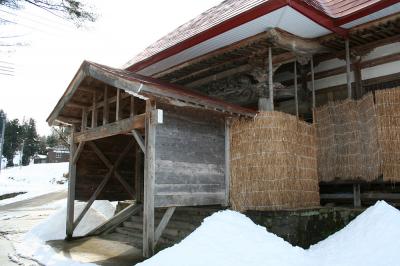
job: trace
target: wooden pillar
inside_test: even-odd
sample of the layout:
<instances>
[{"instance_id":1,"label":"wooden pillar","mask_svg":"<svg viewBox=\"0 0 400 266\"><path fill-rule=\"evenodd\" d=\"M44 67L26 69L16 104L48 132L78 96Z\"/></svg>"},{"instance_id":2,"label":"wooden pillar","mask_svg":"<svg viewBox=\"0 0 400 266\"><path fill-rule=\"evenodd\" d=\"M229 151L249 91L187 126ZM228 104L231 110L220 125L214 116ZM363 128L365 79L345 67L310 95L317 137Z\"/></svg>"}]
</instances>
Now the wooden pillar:
<instances>
[{"instance_id":1,"label":"wooden pillar","mask_svg":"<svg viewBox=\"0 0 400 266\"><path fill-rule=\"evenodd\" d=\"M104 93L103 106L103 125L104 125L108 124L109 118L109 114L108 93L108 86L106 85L104 89Z\"/></svg>"},{"instance_id":2,"label":"wooden pillar","mask_svg":"<svg viewBox=\"0 0 400 266\"><path fill-rule=\"evenodd\" d=\"M130 118L133 118L135 114L135 99L132 95L130 98Z\"/></svg>"},{"instance_id":3,"label":"wooden pillar","mask_svg":"<svg viewBox=\"0 0 400 266\"><path fill-rule=\"evenodd\" d=\"M355 89L354 96L356 99L360 99L364 94L365 93L364 90L362 83L362 77L360 61L356 61L358 62L353 63L353 71L354 75Z\"/></svg>"},{"instance_id":4,"label":"wooden pillar","mask_svg":"<svg viewBox=\"0 0 400 266\"><path fill-rule=\"evenodd\" d=\"M270 111L273 111L274 109L274 98L273 79L273 74L272 55L272 49L270 46L268 49L268 60L269 78L269 107Z\"/></svg>"},{"instance_id":5,"label":"wooden pillar","mask_svg":"<svg viewBox=\"0 0 400 266\"><path fill-rule=\"evenodd\" d=\"M353 184L353 193L354 207L357 207L355 208L361 207L361 197L360 184Z\"/></svg>"},{"instance_id":6,"label":"wooden pillar","mask_svg":"<svg viewBox=\"0 0 400 266\"><path fill-rule=\"evenodd\" d=\"M145 145L146 153L145 151L144 184L144 198L143 221L143 256L148 258L154 254L154 218L154 194L155 172L155 161L156 121L153 120L152 114L154 107L149 99L146 102L146 111L145 134Z\"/></svg>"},{"instance_id":7,"label":"wooden pillar","mask_svg":"<svg viewBox=\"0 0 400 266\"><path fill-rule=\"evenodd\" d=\"M73 160L77 147L75 143L74 142L75 126L72 126L71 130L70 141L70 148L69 171L68 189L67 200L67 208L66 227L66 231L67 239L71 239L73 235L74 213L75 190L76 178L76 163L73 162Z\"/></svg>"},{"instance_id":8,"label":"wooden pillar","mask_svg":"<svg viewBox=\"0 0 400 266\"><path fill-rule=\"evenodd\" d=\"M97 101L96 96L96 91L94 91L93 94L93 98L92 115L92 122L91 126L92 128L97 127L97 106L96 99Z\"/></svg>"},{"instance_id":9,"label":"wooden pillar","mask_svg":"<svg viewBox=\"0 0 400 266\"><path fill-rule=\"evenodd\" d=\"M350 77L351 71L351 67L350 54L349 39L346 39L345 41L346 59L346 73L348 98L351 99L352 97L351 80L351 75Z\"/></svg>"},{"instance_id":10,"label":"wooden pillar","mask_svg":"<svg viewBox=\"0 0 400 266\"><path fill-rule=\"evenodd\" d=\"M225 202L226 206L229 206L230 188L230 168L231 170L230 163L230 118L226 118L225 121Z\"/></svg>"},{"instance_id":11,"label":"wooden pillar","mask_svg":"<svg viewBox=\"0 0 400 266\"><path fill-rule=\"evenodd\" d=\"M120 89L117 89L116 102L116 121L119 121L120 119L120 97L121 99L120 93L121 95Z\"/></svg>"},{"instance_id":12,"label":"wooden pillar","mask_svg":"<svg viewBox=\"0 0 400 266\"><path fill-rule=\"evenodd\" d=\"M313 110L316 106L316 102L315 89L315 82L314 67L313 56L311 56L311 63L310 61L311 69L311 79L312 95L312 108Z\"/></svg>"},{"instance_id":13,"label":"wooden pillar","mask_svg":"<svg viewBox=\"0 0 400 266\"><path fill-rule=\"evenodd\" d=\"M143 185L142 181L143 177L142 169L143 157L143 153L141 149L137 143L135 146L135 170L134 168L135 174L134 178L135 182L136 202L142 202L143 200L143 191L142 187Z\"/></svg>"},{"instance_id":14,"label":"wooden pillar","mask_svg":"<svg viewBox=\"0 0 400 266\"><path fill-rule=\"evenodd\" d=\"M82 132L86 131L87 123L88 122L87 117L88 112L86 107L82 108L82 115L81 128L81 132Z\"/></svg>"},{"instance_id":15,"label":"wooden pillar","mask_svg":"<svg viewBox=\"0 0 400 266\"><path fill-rule=\"evenodd\" d=\"M296 117L299 118L299 113L298 96L298 92L297 75L297 60L295 60L294 63L294 83L295 99L295 105Z\"/></svg>"}]
</instances>

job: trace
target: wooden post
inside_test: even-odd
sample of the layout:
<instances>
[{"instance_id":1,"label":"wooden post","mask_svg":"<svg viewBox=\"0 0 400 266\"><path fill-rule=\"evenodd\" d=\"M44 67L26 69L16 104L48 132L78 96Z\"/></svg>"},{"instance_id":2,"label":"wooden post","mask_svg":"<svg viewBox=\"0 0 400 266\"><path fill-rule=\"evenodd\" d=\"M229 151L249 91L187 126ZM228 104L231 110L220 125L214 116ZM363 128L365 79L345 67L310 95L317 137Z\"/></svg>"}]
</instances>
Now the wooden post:
<instances>
[{"instance_id":1,"label":"wooden post","mask_svg":"<svg viewBox=\"0 0 400 266\"><path fill-rule=\"evenodd\" d=\"M70 143L70 151L69 174L68 188L67 203L67 208L66 227L66 231L67 239L71 239L73 235L74 213L75 190L76 178L76 163L73 162L73 160L75 153L77 147L74 141L75 126L72 126L71 130Z\"/></svg>"},{"instance_id":2,"label":"wooden post","mask_svg":"<svg viewBox=\"0 0 400 266\"><path fill-rule=\"evenodd\" d=\"M353 184L353 193L354 207L357 208L361 207L361 197L360 184Z\"/></svg>"},{"instance_id":3,"label":"wooden post","mask_svg":"<svg viewBox=\"0 0 400 266\"><path fill-rule=\"evenodd\" d=\"M143 222L143 256L148 258L154 254L154 194L155 172L155 141L156 121L153 121L152 112L155 109L150 100L146 100L146 105L145 142L145 146L146 150L145 154L144 181L144 199Z\"/></svg>"},{"instance_id":4,"label":"wooden post","mask_svg":"<svg viewBox=\"0 0 400 266\"><path fill-rule=\"evenodd\" d=\"M87 113L88 115L87 108L85 107L83 108L82 109L82 116L81 131L82 132L86 131L87 125Z\"/></svg>"},{"instance_id":5,"label":"wooden post","mask_svg":"<svg viewBox=\"0 0 400 266\"><path fill-rule=\"evenodd\" d=\"M274 98L273 79L273 74L272 55L272 49L270 46L268 49L268 57L269 81L269 110L272 111L274 110Z\"/></svg>"},{"instance_id":6,"label":"wooden post","mask_svg":"<svg viewBox=\"0 0 400 266\"><path fill-rule=\"evenodd\" d=\"M136 201L137 202L142 202L142 186L141 182L142 176L142 170L141 172L142 166L142 153L141 149L137 143L136 142L135 149L135 166L134 173Z\"/></svg>"},{"instance_id":7,"label":"wooden post","mask_svg":"<svg viewBox=\"0 0 400 266\"><path fill-rule=\"evenodd\" d=\"M230 138L230 118L226 118L225 121L225 205L229 207L230 187Z\"/></svg>"},{"instance_id":8,"label":"wooden post","mask_svg":"<svg viewBox=\"0 0 400 266\"><path fill-rule=\"evenodd\" d=\"M346 74L347 84L348 98L351 99L352 97L351 80L350 73L351 75L351 67L350 54L349 39L347 39L345 40L346 58Z\"/></svg>"},{"instance_id":9,"label":"wooden post","mask_svg":"<svg viewBox=\"0 0 400 266\"><path fill-rule=\"evenodd\" d=\"M92 122L91 127L93 128L97 127L97 108L96 103L97 105L96 100L97 100L96 95L96 90L94 90L93 93L93 99L92 116Z\"/></svg>"},{"instance_id":10,"label":"wooden post","mask_svg":"<svg viewBox=\"0 0 400 266\"><path fill-rule=\"evenodd\" d=\"M120 89L117 89L116 102L116 121L119 121L120 119L120 97L121 99L120 95L121 91L120 93Z\"/></svg>"},{"instance_id":11,"label":"wooden post","mask_svg":"<svg viewBox=\"0 0 400 266\"><path fill-rule=\"evenodd\" d=\"M311 63L310 61L311 67L311 78L312 94L312 108L313 110L316 106L316 102L315 89L315 82L314 67L313 56L311 56Z\"/></svg>"},{"instance_id":12,"label":"wooden post","mask_svg":"<svg viewBox=\"0 0 400 266\"><path fill-rule=\"evenodd\" d=\"M104 93L103 108L103 125L107 124L109 119L109 105L108 90L108 86L106 85L104 89Z\"/></svg>"},{"instance_id":13,"label":"wooden post","mask_svg":"<svg viewBox=\"0 0 400 266\"><path fill-rule=\"evenodd\" d=\"M297 75L297 60L295 60L294 63L294 82L295 98L295 105L296 113L296 117L299 118L299 114L298 97L298 92Z\"/></svg>"},{"instance_id":14,"label":"wooden post","mask_svg":"<svg viewBox=\"0 0 400 266\"><path fill-rule=\"evenodd\" d=\"M135 99L132 95L130 98L130 116L132 119L135 114Z\"/></svg>"}]
</instances>

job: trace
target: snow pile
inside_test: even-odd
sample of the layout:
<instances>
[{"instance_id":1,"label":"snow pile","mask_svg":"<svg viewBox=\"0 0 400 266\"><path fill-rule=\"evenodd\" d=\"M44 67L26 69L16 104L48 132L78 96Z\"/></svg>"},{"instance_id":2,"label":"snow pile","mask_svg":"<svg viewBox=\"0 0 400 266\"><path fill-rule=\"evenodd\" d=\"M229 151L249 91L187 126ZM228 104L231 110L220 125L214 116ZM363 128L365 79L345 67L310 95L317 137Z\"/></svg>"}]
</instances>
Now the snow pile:
<instances>
[{"instance_id":1,"label":"snow pile","mask_svg":"<svg viewBox=\"0 0 400 266\"><path fill-rule=\"evenodd\" d=\"M48 217L46 220L36 226L26 235L26 239L36 237L42 241L55 240L61 240L66 238L66 201L63 199L64 207ZM83 218L74 231L74 236L83 236L112 217L115 211L115 206L111 202L104 200L99 201L95 201ZM86 205L84 202L75 202L75 208L74 215L76 219Z\"/></svg>"},{"instance_id":2,"label":"snow pile","mask_svg":"<svg viewBox=\"0 0 400 266\"><path fill-rule=\"evenodd\" d=\"M360 215L342 230L306 250L291 245L275 235L267 232L265 228L257 225L244 215L231 211L224 211L216 213L205 219L201 226L179 244L164 250L139 265L143 266L160 265L166 266L171 265L177 266L220 265L240 266L245 265L276 265L280 266L289 265L299 266L344 265L362 265L366 266L379 265L397 265L400 260L400 212L381 200Z\"/></svg>"},{"instance_id":3,"label":"snow pile","mask_svg":"<svg viewBox=\"0 0 400 266\"><path fill-rule=\"evenodd\" d=\"M366 210L344 228L331 236L315 245L310 247L309 252L311 256L317 258L319 265L339 265L344 266L349 265L398 265L400 262L400 211L383 201L379 201L373 206Z\"/></svg>"},{"instance_id":4,"label":"snow pile","mask_svg":"<svg viewBox=\"0 0 400 266\"><path fill-rule=\"evenodd\" d=\"M174 266L183 265L187 266L204 265L252 265L256 266L263 265L293 265L297 263L303 265L305 257L305 251L298 247L294 247L283 239L271 233L267 232L265 228L257 225L244 215L237 212L227 210L216 213L205 219L201 226L190 235L178 244L172 247L162 251L153 257L138 265L161 265L165 266L169 265Z\"/></svg>"},{"instance_id":5,"label":"snow pile","mask_svg":"<svg viewBox=\"0 0 400 266\"><path fill-rule=\"evenodd\" d=\"M0 200L0 205L2 205L21 200L30 198L52 192L56 191L65 190L67 187L67 180L64 176L68 171L68 163L54 163L50 164L32 164L27 166L7 168L2 170L0 174L0 195L8 194L18 192L28 192L12 198Z\"/></svg>"},{"instance_id":6,"label":"snow pile","mask_svg":"<svg viewBox=\"0 0 400 266\"><path fill-rule=\"evenodd\" d=\"M75 262L55 252L50 246L46 244L46 241L51 240L61 240L66 238L66 227L65 223L66 219L66 207L63 207L34 228L24 236L22 243L16 246L16 250L19 255L26 258L30 258L38 261L44 265L95 265L93 264ZM82 236L112 217L115 211L115 204L108 201L95 201L77 227L74 232L74 236ZM75 204L75 219L83 209L86 203L79 202ZM66 201L63 200L64 206L66 206Z\"/></svg>"}]
</instances>

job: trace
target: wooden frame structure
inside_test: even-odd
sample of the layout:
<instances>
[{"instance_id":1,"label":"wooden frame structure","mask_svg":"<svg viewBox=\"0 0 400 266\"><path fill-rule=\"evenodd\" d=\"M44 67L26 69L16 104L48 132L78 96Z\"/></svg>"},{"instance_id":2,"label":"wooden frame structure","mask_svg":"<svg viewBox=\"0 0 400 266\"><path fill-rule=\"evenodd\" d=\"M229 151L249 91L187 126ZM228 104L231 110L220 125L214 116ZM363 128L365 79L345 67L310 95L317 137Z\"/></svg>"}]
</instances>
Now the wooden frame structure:
<instances>
[{"instance_id":1,"label":"wooden frame structure","mask_svg":"<svg viewBox=\"0 0 400 266\"><path fill-rule=\"evenodd\" d=\"M95 200L100 199L118 200L127 199L135 199L134 203L129 207L89 233L93 235L110 232L122 222L135 213L143 211L143 256L150 257L153 253L155 247L177 206L189 206L217 204L225 205L229 203L229 136L228 118L235 115L254 116L257 112L194 93L189 93L177 86L161 83L155 80L88 62L84 62L62 98L48 118L48 124L71 124L70 151L70 173L67 206L67 239L73 239L73 233ZM154 222L154 210L161 207L166 208L166 212L156 228ZM75 216L75 200L88 201L82 211ZM187 150L193 156L181 155L181 149ZM201 114L196 110L201 110L208 115ZM209 135L215 136L207 141ZM193 145L184 145L190 141ZM173 135L179 135L178 139Z\"/></svg>"}]
</instances>

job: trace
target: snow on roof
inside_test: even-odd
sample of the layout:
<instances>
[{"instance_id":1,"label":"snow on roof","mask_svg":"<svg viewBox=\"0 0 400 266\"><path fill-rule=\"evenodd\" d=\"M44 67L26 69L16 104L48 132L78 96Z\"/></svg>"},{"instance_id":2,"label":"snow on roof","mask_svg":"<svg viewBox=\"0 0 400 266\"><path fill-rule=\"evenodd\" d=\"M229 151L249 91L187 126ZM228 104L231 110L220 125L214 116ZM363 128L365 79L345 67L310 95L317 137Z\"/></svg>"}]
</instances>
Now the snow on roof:
<instances>
[{"instance_id":1,"label":"snow on roof","mask_svg":"<svg viewBox=\"0 0 400 266\"><path fill-rule=\"evenodd\" d=\"M298 247L294 247L279 237L269 232L263 227L255 224L243 214L231 211L224 211L216 213L205 219L201 226L185 239L172 247L161 251L151 258L138 265L145 266L157 265L170 266L188 265L193 266L208 265L251 266L255 265L301 266L362 265L366 266L385 265L397 265L400 260L400 212L381 200L365 211L343 229L317 244L306 250Z\"/></svg>"}]
</instances>

